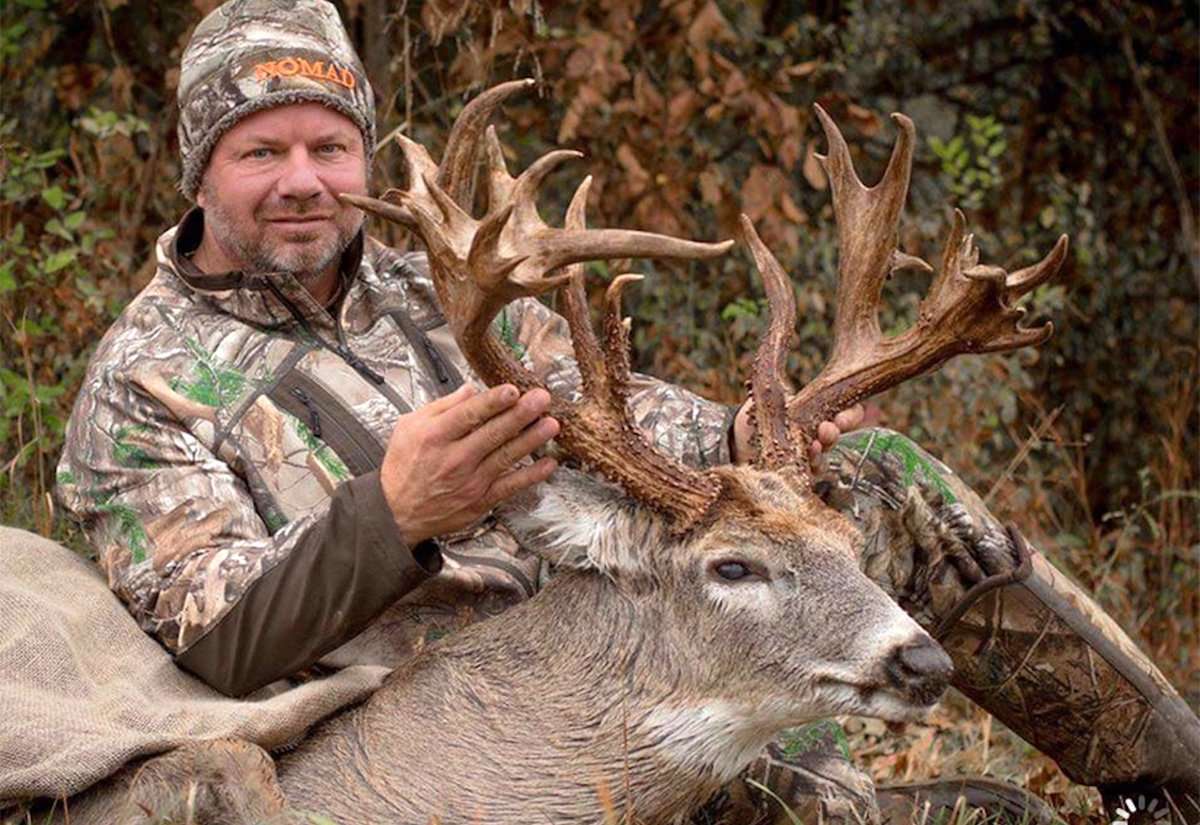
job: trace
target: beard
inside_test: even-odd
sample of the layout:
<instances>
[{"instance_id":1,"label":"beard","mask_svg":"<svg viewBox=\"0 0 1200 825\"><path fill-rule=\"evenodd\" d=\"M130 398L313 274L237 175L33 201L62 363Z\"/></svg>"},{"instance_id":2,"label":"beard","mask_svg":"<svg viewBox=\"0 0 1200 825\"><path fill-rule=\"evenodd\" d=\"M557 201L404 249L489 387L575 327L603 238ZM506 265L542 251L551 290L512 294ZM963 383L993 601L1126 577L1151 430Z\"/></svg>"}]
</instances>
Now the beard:
<instances>
[{"instance_id":1,"label":"beard","mask_svg":"<svg viewBox=\"0 0 1200 825\"><path fill-rule=\"evenodd\" d=\"M206 197L205 222L214 239L232 260L240 261L247 271L258 273L289 273L305 286L317 283L331 266L338 262L362 227L365 217L357 210L309 202L303 206L294 204L269 212L277 218L281 212L290 217L300 217L318 211L335 214L330 224L333 232L322 229L309 232L290 232L285 240L275 240L268 237L268 229L271 225L262 215L261 205L255 209L251 222L238 221L212 191Z\"/></svg>"}]
</instances>

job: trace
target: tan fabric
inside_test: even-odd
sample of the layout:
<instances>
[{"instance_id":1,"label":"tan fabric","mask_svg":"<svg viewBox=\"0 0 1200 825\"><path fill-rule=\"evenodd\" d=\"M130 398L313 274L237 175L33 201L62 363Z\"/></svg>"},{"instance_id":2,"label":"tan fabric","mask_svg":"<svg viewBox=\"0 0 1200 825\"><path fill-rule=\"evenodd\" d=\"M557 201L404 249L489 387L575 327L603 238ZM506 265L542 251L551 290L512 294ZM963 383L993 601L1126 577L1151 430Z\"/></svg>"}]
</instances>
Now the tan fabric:
<instances>
[{"instance_id":1,"label":"tan fabric","mask_svg":"<svg viewBox=\"0 0 1200 825\"><path fill-rule=\"evenodd\" d=\"M32 796L71 796L113 773L133 759L165 751L192 740L227 737L243 738L271 750L296 740L315 722L370 695L388 672L384 667L355 666L275 695L269 688L245 700L229 700L178 669L163 648L141 631L94 567L62 546L18 529L0 527L0 784L0 805Z\"/></svg>"}]
</instances>

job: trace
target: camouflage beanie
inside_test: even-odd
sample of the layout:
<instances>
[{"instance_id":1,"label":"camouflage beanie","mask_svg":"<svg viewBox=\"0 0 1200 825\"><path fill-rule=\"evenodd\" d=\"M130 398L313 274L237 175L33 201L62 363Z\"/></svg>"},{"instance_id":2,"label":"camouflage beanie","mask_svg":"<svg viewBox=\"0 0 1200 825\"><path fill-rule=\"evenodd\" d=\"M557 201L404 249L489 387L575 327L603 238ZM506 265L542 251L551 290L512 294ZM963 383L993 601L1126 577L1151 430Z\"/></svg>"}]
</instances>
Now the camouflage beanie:
<instances>
[{"instance_id":1,"label":"camouflage beanie","mask_svg":"<svg viewBox=\"0 0 1200 825\"><path fill-rule=\"evenodd\" d=\"M212 150L222 135L244 117L264 109L301 102L319 102L350 118L361 130L368 160L373 153L375 141L375 118L373 94L362 65L334 7L324 0L230 0L206 16L198 25L183 55L178 93L180 115L178 132L183 168L180 190L194 201Z\"/></svg>"}]
</instances>

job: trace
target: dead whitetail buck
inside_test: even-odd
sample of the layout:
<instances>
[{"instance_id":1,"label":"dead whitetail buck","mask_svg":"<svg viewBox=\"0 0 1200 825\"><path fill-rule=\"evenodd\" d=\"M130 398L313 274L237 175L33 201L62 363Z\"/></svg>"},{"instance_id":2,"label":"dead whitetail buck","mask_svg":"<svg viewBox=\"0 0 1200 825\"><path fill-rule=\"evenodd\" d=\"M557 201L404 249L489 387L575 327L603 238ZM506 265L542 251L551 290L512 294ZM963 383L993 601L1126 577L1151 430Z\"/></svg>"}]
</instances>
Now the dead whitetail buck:
<instances>
[{"instance_id":1,"label":"dead whitetail buck","mask_svg":"<svg viewBox=\"0 0 1200 825\"><path fill-rule=\"evenodd\" d=\"M868 189L857 177L841 132L818 107L829 145L825 166L831 183L840 240L840 277L833 356L817 378L793 395L783 372L796 310L790 281L743 216L743 230L765 282L771 317L750 378L759 453L754 464L696 471L654 451L636 431L626 407L629 376L628 334L620 313L620 292L635 276L620 276L609 286L600 341L590 327L581 262L598 258L711 258L729 249L640 232L585 229L586 179L576 191L561 230L539 218L534 199L548 172L576 152L552 151L515 179L508 174L489 118L499 103L529 82L494 87L467 106L452 132L440 167L421 146L401 137L410 185L379 200L346 196L349 202L414 231L425 242L440 302L464 354L484 381L533 388L540 383L490 332L492 320L509 301L559 290L582 378L581 399L553 398L561 449L617 486L565 470L525 512L506 516L515 531L559 566L559 573L533 600L435 644L400 668L366 704L329 721L277 765L277 788L267 760L258 761L260 785L274 789L246 805L323 810L340 823L595 822L632 811L638 822L680 822L746 766L779 730L819 717L851 713L901 721L922 715L941 694L952 669L945 652L858 569L856 529L812 493L805 451L822 419L962 353L1008 350L1046 340L1051 326L1023 330L1015 300L1055 274L1066 253L1065 236L1042 262L1014 273L982 265L957 213L933 284L910 331L884 339L877 320L882 284L896 268L931 266L896 249L898 224L910 177L915 132L909 118L894 115L900 135L881 183ZM478 146L486 152L486 215L471 216Z\"/></svg>"}]
</instances>

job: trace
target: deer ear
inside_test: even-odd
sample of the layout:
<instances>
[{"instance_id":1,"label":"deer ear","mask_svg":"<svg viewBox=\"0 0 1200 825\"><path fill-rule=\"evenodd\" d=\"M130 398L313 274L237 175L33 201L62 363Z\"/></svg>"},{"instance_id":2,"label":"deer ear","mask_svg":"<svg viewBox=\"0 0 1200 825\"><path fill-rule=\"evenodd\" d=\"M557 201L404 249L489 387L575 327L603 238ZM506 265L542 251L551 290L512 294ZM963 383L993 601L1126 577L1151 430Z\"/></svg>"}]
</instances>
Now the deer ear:
<instances>
[{"instance_id":1,"label":"deer ear","mask_svg":"<svg viewBox=\"0 0 1200 825\"><path fill-rule=\"evenodd\" d=\"M521 545L558 567L597 571L615 577L638 575L646 569L648 548L665 539L666 531L660 519L625 496L620 488L574 469L560 467L550 480L513 498L504 507L500 517Z\"/></svg>"}]
</instances>

